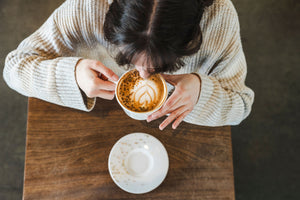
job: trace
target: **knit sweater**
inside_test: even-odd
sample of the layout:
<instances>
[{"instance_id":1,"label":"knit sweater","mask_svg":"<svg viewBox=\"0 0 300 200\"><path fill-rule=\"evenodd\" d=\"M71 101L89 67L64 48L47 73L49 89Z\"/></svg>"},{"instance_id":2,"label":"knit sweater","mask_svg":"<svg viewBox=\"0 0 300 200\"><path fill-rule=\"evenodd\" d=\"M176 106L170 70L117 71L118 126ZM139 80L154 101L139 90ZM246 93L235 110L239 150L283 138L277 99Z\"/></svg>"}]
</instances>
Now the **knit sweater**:
<instances>
[{"instance_id":1,"label":"knit sweater","mask_svg":"<svg viewBox=\"0 0 300 200\"><path fill-rule=\"evenodd\" d=\"M37 98L60 105L86 111L91 111L96 103L96 98L88 98L80 89L75 78L75 67L78 61L83 58L97 59L120 76L126 70L117 64L113 58L112 53L118 49L103 39L103 26L106 13L109 7L107 0L67 0L58 8L52 14L40 28L22 42L17 49L8 54L3 73L4 79L11 88L24 95ZM230 0L217 0L204 11L200 24L202 32L203 41L199 51L192 55L184 58L185 66L173 74L197 73L201 80L201 87L199 99L191 113L185 117L184 121L195 124L207 126L237 125L249 115L254 98L254 92L245 85L245 81L247 70L246 62L241 43L238 17L235 9Z\"/></svg>"}]
</instances>

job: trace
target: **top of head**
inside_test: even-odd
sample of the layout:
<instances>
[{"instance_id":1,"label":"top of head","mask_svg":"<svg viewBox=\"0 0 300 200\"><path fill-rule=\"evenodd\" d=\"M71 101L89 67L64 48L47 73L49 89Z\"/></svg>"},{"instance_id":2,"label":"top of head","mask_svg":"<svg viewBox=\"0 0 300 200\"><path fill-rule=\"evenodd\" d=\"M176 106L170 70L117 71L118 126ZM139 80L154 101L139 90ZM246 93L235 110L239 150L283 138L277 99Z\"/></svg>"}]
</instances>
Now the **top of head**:
<instances>
[{"instance_id":1,"label":"top of head","mask_svg":"<svg viewBox=\"0 0 300 200\"><path fill-rule=\"evenodd\" d=\"M125 65L133 63L135 58L142 54L150 61L155 70L155 73L166 72L173 72L184 66L184 56L188 56L197 52L200 48L202 41L202 35L200 27L200 21L206 6L211 5L214 0L174 0L170 1L166 0L131 0L129 1L114 1L110 6L106 15L103 29L105 39L112 44L123 47L123 50L115 56L117 64L121 65Z\"/></svg>"}]
</instances>

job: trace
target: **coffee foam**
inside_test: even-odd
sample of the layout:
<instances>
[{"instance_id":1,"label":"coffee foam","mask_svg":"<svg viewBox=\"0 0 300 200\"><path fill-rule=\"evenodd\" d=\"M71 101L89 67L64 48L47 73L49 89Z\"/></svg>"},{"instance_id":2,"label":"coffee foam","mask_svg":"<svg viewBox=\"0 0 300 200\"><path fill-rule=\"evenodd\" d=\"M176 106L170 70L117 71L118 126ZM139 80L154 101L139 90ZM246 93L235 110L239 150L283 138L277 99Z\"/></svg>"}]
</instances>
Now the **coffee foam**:
<instances>
[{"instance_id":1,"label":"coffee foam","mask_svg":"<svg viewBox=\"0 0 300 200\"><path fill-rule=\"evenodd\" d=\"M132 100L138 103L140 106L147 107L155 102L156 102L160 99L158 99L159 90L158 86L154 81L150 80L139 80L136 84L133 89L130 90L130 91L132 95Z\"/></svg>"},{"instance_id":2,"label":"coffee foam","mask_svg":"<svg viewBox=\"0 0 300 200\"><path fill-rule=\"evenodd\" d=\"M119 98L124 106L131 110L138 112L144 112L152 110L156 108L161 102L163 98L164 90L164 85L159 75L151 75L148 79L144 79L140 77L138 71L134 70L134 71L128 73L124 78L121 83L119 87L119 94L120 98Z\"/></svg>"}]
</instances>

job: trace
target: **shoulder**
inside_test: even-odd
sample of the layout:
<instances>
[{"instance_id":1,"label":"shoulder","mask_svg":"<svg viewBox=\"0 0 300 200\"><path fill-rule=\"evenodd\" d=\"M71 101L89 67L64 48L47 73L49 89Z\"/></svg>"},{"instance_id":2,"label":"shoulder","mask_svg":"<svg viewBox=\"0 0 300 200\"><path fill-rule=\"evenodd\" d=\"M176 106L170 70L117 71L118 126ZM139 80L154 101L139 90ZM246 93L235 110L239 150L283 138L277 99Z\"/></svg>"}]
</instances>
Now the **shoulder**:
<instances>
[{"instance_id":1,"label":"shoulder","mask_svg":"<svg viewBox=\"0 0 300 200\"><path fill-rule=\"evenodd\" d=\"M213 4L211 6L207 7L203 14L205 17L205 15L209 15L212 16L212 15L220 17L230 17L237 20L238 16L237 12L231 0L214 0Z\"/></svg>"},{"instance_id":2,"label":"shoulder","mask_svg":"<svg viewBox=\"0 0 300 200\"><path fill-rule=\"evenodd\" d=\"M237 13L231 1L229 0L214 0L213 4L205 9L200 24L203 40L198 54L203 55L204 60L202 64L204 66L206 61L208 70L215 63L219 62L222 57L227 53L229 48L233 48L238 49L240 46L240 41L239 39L240 35L240 31L238 17Z\"/></svg>"},{"instance_id":3,"label":"shoulder","mask_svg":"<svg viewBox=\"0 0 300 200\"><path fill-rule=\"evenodd\" d=\"M108 9L109 5L109 4L108 0L67 0L57 9L62 10L73 10L73 12L88 12L85 14L89 14L100 10L102 11Z\"/></svg>"},{"instance_id":4,"label":"shoulder","mask_svg":"<svg viewBox=\"0 0 300 200\"><path fill-rule=\"evenodd\" d=\"M110 5L110 1L108 0L66 0L64 3L64 4L66 7L72 5L78 7L76 8L87 9L91 9L103 7L108 7Z\"/></svg>"},{"instance_id":5,"label":"shoulder","mask_svg":"<svg viewBox=\"0 0 300 200\"><path fill-rule=\"evenodd\" d=\"M214 29L222 29L223 31L229 29L239 29L239 24L238 15L236 10L231 0L214 0L213 4L205 9L200 24L202 30L213 28Z\"/></svg>"},{"instance_id":6,"label":"shoulder","mask_svg":"<svg viewBox=\"0 0 300 200\"><path fill-rule=\"evenodd\" d=\"M236 14L236 10L231 0L214 0L213 4L208 8L212 8L218 11L225 12L223 11L230 12L232 14Z\"/></svg>"},{"instance_id":7,"label":"shoulder","mask_svg":"<svg viewBox=\"0 0 300 200\"><path fill-rule=\"evenodd\" d=\"M80 23L78 24L85 23L83 24L98 23L103 23L104 17L109 7L108 1L106 0L66 0L60 7L56 9L55 14L55 18L60 21L65 21L65 19L70 20L71 20L75 23Z\"/></svg>"}]
</instances>

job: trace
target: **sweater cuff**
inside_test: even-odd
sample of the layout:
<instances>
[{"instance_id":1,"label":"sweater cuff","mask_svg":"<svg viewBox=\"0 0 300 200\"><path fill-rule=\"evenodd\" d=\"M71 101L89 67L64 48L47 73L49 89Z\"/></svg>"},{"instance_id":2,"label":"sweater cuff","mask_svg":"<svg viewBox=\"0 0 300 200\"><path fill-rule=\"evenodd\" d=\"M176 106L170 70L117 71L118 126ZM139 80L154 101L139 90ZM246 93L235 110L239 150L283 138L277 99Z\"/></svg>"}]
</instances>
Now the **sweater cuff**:
<instances>
[{"instance_id":1,"label":"sweater cuff","mask_svg":"<svg viewBox=\"0 0 300 200\"><path fill-rule=\"evenodd\" d=\"M210 100L213 93L214 88L214 84L213 80L210 79L209 76L204 75L197 73L192 73L198 76L201 80L200 93L198 101L194 107L193 111L187 116L186 115L185 121L191 123L196 123L196 122L199 117L199 116L204 114L202 111L206 109L202 109L208 104L206 103Z\"/></svg>"},{"instance_id":2,"label":"sweater cuff","mask_svg":"<svg viewBox=\"0 0 300 200\"><path fill-rule=\"evenodd\" d=\"M75 67L77 63L81 58L77 57L64 57L64 58L58 60L57 66L58 66L55 73L56 81L56 86L58 95L63 105L69 107L85 111L91 111L95 105L96 99L97 98L88 98L86 95L82 94L82 93L77 83L75 75Z\"/></svg>"},{"instance_id":3,"label":"sweater cuff","mask_svg":"<svg viewBox=\"0 0 300 200\"><path fill-rule=\"evenodd\" d=\"M214 88L214 84L213 80L210 79L209 76L198 74L201 80L201 87L199 99L197 105L198 108L200 106L201 108L206 105L206 104L209 100L211 97L213 93Z\"/></svg>"}]
</instances>

